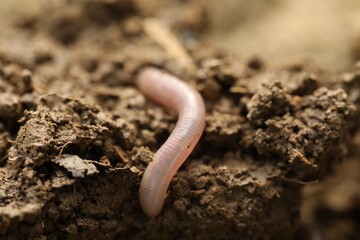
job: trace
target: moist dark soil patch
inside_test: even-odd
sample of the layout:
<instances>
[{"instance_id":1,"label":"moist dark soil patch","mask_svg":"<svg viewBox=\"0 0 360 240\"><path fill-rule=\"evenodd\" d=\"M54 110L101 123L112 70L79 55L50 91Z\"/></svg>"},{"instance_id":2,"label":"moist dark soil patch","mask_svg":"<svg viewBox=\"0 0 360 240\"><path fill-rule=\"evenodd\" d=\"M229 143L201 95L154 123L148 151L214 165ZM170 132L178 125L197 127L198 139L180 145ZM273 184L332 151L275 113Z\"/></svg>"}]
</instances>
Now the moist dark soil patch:
<instances>
[{"instance_id":1,"label":"moist dark soil patch","mask_svg":"<svg viewBox=\"0 0 360 240\"><path fill-rule=\"evenodd\" d=\"M342 161L351 147L359 118L359 75L356 70L344 77L331 75L307 64L289 65L279 69L273 69L258 58L243 62L207 44L206 37L209 15L202 2L173 1L71 1L56 8L46 9L46 15L20 16L15 25L20 37L16 42L3 39L9 46L0 50L0 234L2 239L240 239L292 239L299 225L302 187L327 177L336 165ZM150 219L142 212L138 199L139 185L144 169L175 126L177 114L148 101L133 85L134 76L144 65L152 65L170 72L192 85L203 95L207 110L206 129L196 149L172 181L163 210L156 219ZM191 67L162 47L144 28L144 24L151 18L157 18L162 28L171 30L191 59Z\"/></svg>"}]
</instances>

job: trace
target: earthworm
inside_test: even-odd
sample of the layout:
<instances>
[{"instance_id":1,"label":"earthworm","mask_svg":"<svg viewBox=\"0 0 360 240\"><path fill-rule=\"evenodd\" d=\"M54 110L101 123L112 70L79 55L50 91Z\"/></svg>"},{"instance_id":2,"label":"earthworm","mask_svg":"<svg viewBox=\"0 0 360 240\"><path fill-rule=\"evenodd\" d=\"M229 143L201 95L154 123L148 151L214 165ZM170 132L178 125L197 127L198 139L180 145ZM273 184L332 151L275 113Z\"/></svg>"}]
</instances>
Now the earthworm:
<instances>
[{"instance_id":1,"label":"earthworm","mask_svg":"<svg viewBox=\"0 0 360 240\"><path fill-rule=\"evenodd\" d=\"M205 127L205 106L201 95L194 89L186 83L171 75L163 72L152 67L147 67L140 71L135 80L136 86L146 97L159 104L172 109L176 111L179 115L178 120L174 129L168 138L155 154L152 161L146 168L140 184L139 195L140 204L144 212L150 217L155 217L161 212L165 199L167 190L174 175L190 154L199 140Z\"/></svg>"}]
</instances>

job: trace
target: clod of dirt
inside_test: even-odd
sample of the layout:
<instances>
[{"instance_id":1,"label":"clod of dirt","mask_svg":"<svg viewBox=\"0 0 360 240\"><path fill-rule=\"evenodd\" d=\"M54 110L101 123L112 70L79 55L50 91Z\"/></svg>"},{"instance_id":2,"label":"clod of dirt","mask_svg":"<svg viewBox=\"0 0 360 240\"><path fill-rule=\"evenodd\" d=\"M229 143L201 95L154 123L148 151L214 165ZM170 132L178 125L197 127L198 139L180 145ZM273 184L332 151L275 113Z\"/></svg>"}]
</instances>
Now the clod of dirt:
<instances>
[{"instance_id":1,"label":"clod of dirt","mask_svg":"<svg viewBox=\"0 0 360 240\"><path fill-rule=\"evenodd\" d=\"M0 116L6 116L6 118L13 119L15 119L22 115L23 110L21 105L19 96L11 93L4 93L0 94Z\"/></svg>"},{"instance_id":2,"label":"clod of dirt","mask_svg":"<svg viewBox=\"0 0 360 240\"><path fill-rule=\"evenodd\" d=\"M99 173L95 165L90 162L92 161L87 161L82 159L75 155L64 154L54 158L52 161L60 166L65 168L65 169L71 173L74 178L83 178L86 176L90 176L94 174Z\"/></svg>"},{"instance_id":3,"label":"clod of dirt","mask_svg":"<svg viewBox=\"0 0 360 240\"><path fill-rule=\"evenodd\" d=\"M206 126L204 137L205 141L209 143L212 147L217 148L224 148L229 149L233 146L236 145L240 136L241 126L241 122L244 122L244 119L240 116L229 114L214 112L207 117Z\"/></svg>"},{"instance_id":4,"label":"clod of dirt","mask_svg":"<svg viewBox=\"0 0 360 240\"><path fill-rule=\"evenodd\" d=\"M321 172L326 172L328 168L332 166L332 161L336 161L341 156L345 156L346 152L346 143L349 139L348 133L343 131L346 121L351 118L354 108L347 100L347 94L342 90L331 90L324 88L320 88L314 92L314 95L304 96L303 98L295 97L291 103L290 96L281 91L280 94L273 93L269 94L274 87L269 85L269 90L263 90L254 95L248 104L249 110L248 118L255 124L264 124L265 126L257 129L254 141L257 150L260 154L270 156L275 156L288 162L295 167L292 170L301 178L305 177L307 171L311 176L313 170L319 174L317 177L321 176ZM290 107L290 103L295 105ZM336 158L333 157L336 152ZM308 170L301 169L308 168Z\"/></svg>"},{"instance_id":5,"label":"clod of dirt","mask_svg":"<svg viewBox=\"0 0 360 240\"><path fill-rule=\"evenodd\" d=\"M89 157L92 159L98 159L103 154L106 140L112 133L116 133L116 138L120 140L124 133L129 144L132 140L129 138L132 134L120 129L128 127L126 123L121 123L121 120L114 121L97 107L89 105L78 100L63 98L57 95L47 95L41 98L36 111L27 112L26 116L21 121L26 124L20 128L14 147L17 152L22 156L26 157L26 164L42 165L46 160L49 155L75 152L79 156ZM123 143L126 140L122 139Z\"/></svg>"},{"instance_id":6,"label":"clod of dirt","mask_svg":"<svg viewBox=\"0 0 360 240\"><path fill-rule=\"evenodd\" d=\"M269 86L265 86L259 89L259 91L255 94L253 96L247 104L248 112L247 119L253 124L261 126L271 117L278 116L282 116L290 111L291 104L290 103L290 97L282 88L281 83L276 83Z\"/></svg>"}]
</instances>

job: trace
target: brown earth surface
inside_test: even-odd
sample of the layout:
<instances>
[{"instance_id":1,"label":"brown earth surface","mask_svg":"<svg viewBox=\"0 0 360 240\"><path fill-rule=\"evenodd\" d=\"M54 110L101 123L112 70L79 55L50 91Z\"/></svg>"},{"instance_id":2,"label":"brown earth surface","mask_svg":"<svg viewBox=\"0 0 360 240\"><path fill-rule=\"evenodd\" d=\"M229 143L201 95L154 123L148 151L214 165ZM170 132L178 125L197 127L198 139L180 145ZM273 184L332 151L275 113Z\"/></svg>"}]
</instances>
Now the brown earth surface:
<instances>
[{"instance_id":1,"label":"brown earth surface","mask_svg":"<svg viewBox=\"0 0 360 240\"><path fill-rule=\"evenodd\" d=\"M274 67L259 58L240 59L210 43L208 33L211 26L212 12L203 1L84 0L43 4L40 11L20 14L13 18L9 32L0 39L0 239L320 239L356 239L360 237L359 145L360 66L355 64L347 73L335 74L317 67L311 63L288 62L282 66ZM177 76L195 87L202 95L206 104L207 114L205 131L194 152L173 179L161 214L152 220L141 211L138 197L139 185L144 169L175 126L177 114L149 101L133 86L133 79L137 72L146 64L158 67ZM176 44L171 49L159 40L159 36Z\"/></svg>"}]
</instances>

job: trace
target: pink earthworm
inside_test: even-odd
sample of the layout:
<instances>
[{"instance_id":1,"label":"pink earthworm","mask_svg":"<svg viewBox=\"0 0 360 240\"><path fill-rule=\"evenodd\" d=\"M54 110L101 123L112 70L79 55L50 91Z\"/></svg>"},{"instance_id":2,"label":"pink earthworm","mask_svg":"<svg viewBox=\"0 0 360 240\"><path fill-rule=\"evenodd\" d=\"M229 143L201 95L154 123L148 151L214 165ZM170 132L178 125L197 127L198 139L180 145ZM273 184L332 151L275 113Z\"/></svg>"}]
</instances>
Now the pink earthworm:
<instances>
[{"instance_id":1,"label":"pink earthworm","mask_svg":"<svg viewBox=\"0 0 360 240\"><path fill-rule=\"evenodd\" d=\"M144 212L150 217L155 217L161 212L165 199L167 190L174 175L190 154L199 140L203 132L205 125L205 106L202 97L197 91L187 84L175 77L165 73L152 67L147 67L140 71L135 80L135 83L140 92L153 101L176 111L179 116L176 126L166 141L155 154L151 163L147 166L140 184L139 194L140 204Z\"/></svg>"}]
</instances>

